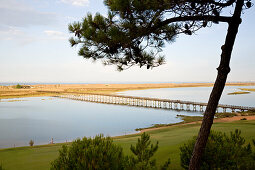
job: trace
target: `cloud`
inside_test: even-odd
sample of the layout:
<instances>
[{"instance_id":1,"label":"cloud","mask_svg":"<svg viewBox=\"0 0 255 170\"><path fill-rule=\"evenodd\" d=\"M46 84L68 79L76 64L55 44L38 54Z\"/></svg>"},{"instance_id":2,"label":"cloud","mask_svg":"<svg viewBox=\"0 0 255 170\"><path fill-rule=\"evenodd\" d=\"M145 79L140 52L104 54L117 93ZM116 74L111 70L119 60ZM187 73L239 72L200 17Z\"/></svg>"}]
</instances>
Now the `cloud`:
<instances>
[{"instance_id":1,"label":"cloud","mask_svg":"<svg viewBox=\"0 0 255 170\"><path fill-rule=\"evenodd\" d=\"M44 31L43 34L37 35L30 34L30 33L26 31L16 27L9 27L1 28L0 26L0 43L1 41L5 42L7 41L12 42L15 44L23 46L26 45L37 42L47 41L56 40L66 40L68 39L68 35L65 33L59 31L49 30ZM45 35L46 33L46 37Z\"/></svg>"},{"instance_id":2,"label":"cloud","mask_svg":"<svg viewBox=\"0 0 255 170\"><path fill-rule=\"evenodd\" d=\"M0 40L7 41L5 40L10 41L14 41L19 44L21 45L25 45L30 43L36 41L36 38L30 35L29 35L25 32L20 29L19 29L15 27L6 27L1 29L0 30Z\"/></svg>"},{"instance_id":3,"label":"cloud","mask_svg":"<svg viewBox=\"0 0 255 170\"><path fill-rule=\"evenodd\" d=\"M4 40L9 40L13 38L14 36L19 37L23 35L25 33L23 32L22 31L18 29L13 27L8 27L10 28L7 28L0 30L0 34L1 38L6 39Z\"/></svg>"},{"instance_id":4,"label":"cloud","mask_svg":"<svg viewBox=\"0 0 255 170\"><path fill-rule=\"evenodd\" d=\"M68 38L66 34L62 32L58 31L51 30L47 30L43 32L51 39L58 40L68 39L66 38Z\"/></svg>"},{"instance_id":5,"label":"cloud","mask_svg":"<svg viewBox=\"0 0 255 170\"><path fill-rule=\"evenodd\" d=\"M1 25L3 25L13 27L24 27L38 25L47 25L55 23L57 22L56 14L37 11L26 4L18 2L17 0L1 0L0 7L0 21Z\"/></svg>"},{"instance_id":6,"label":"cloud","mask_svg":"<svg viewBox=\"0 0 255 170\"><path fill-rule=\"evenodd\" d=\"M89 0L61 0L61 2L71 4L75 6L87 6L89 4Z\"/></svg>"},{"instance_id":7,"label":"cloud","mask_svg":"<svg viewBox=\"0 0 255 170\"><path fill-rule=\"evenodd\" d=\"M30 10L32 9L28 6L19 2L16 0L1 0L0 7L2 9L8 9L23 10Z\"/></svg>"}]
</instances>

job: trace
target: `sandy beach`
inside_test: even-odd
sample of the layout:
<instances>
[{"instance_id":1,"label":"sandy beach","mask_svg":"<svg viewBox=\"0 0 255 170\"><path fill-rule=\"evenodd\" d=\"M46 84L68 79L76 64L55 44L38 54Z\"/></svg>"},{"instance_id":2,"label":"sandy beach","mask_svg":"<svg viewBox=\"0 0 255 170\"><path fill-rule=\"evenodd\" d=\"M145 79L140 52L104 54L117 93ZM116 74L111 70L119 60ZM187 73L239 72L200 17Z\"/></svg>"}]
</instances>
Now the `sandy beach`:
<instances>
[{"instance_id":1,"label":"sandy beach","mask_svg":"<svg viewBox=\"0 0 255 170\"><path fill-rule=\"evenodd\" d=\"M30 85L24 86L24 88L17 89L16 86L0 86L0 98L13 98L20 97L43 96L47 96L51 94L47 93L40 91L51 91L64 92L97 93L107 93L107 94L124 91L131 90L155 89L162 88L170 88L193 87L208 87L213 86L213 83L151 83L149 84L44 84ZM255 84L255 83L228 83L225 85L230 86L254 86Z\"/></svg>"}]
</instances>

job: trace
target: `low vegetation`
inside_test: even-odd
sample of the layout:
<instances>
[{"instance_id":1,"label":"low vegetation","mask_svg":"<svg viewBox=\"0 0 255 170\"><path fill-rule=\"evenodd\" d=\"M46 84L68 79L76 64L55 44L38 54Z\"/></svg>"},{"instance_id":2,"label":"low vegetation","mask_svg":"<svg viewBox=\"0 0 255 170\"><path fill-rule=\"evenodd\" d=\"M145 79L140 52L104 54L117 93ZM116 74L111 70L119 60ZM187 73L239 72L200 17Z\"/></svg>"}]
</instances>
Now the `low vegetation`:
<instances>
[{"instance_id":1,"label":"low vegetation","mask_svg":"<svg viewBox=\"0 0 255 170\"><path fill-rule=\"evenodd\" d=\"M52 95L54 91L62 93L66 92L83 93L94 93L111 94L117 92L125 91L130 90L139 90L152 89L167 88L190 87L208 87L213 86L213 83L184 83L180 84L170 83L162 83L156 84L152 83L154 84L48 84L26 85L6 86L0 86L0 98L10 98L25 97L44 96L48 96ZM227 86L248 86L255 85L255 83L227 83Z\"/></svg>"},{"instance_id":2,"label":"low vegetation","mask_svg":"<svg viewBox=\"0 0 255 170\"><path fill-rule=\"evenodd\" d=\"M113 143L112 139L108 137L106 138L100 135L95 137L94 139L85 137L81 140L80 138L72 143L71 146L63 145L59 152L59 157L54 161L52 163L51 169L57 170L66 169L100 169L98 168L105 169L123 169L124 164L127 158L124 156L122 148L114 144Z\"/></svg>"},{"instance_id":3,"label":"low vegetation","mask_svg":"<svg viewBox=\"0 0 255 170\"><path fill-rule=\"evenodd\" d=\"M176 116L180 118L184 121L182 121L178 123L162 124L155 124L149 127L143 128L137 128L134 130L139 131L148 129L155 128L166 127L176 125L184 124L192 122L195 122L202 121L203 117L201 116L190 116L182 115L178 115Z\"/></svg>"},{"instance_id":4,"label":"low vegetation","mask_svg":"<svg viewBox=\"0 0 255 170\"><path fill-rule=\"evenodd\" d=\"M139 131L140 131L153 128L167 127L169 126L180 125L182 124L199 122L203 120L203 117L201 116L190 116L182 115L178 115L176 116L180 118L184 121L178 123L162 124L155 124L149 127L143 128L137 128L134 130ZM215 119L222 118L228 118L236 116L253 116L255 115L255 111L244 111L246 112L241 112L235 113L237 112L229 113L231 112L221 113L216 113L215 115Z\"/></svg>"},{"instance_id":5,"label":"low vegetation","mask_svg":"<svg viewBox=\"0 0 255 170\"><path fill-rule=\"evenodd\" d=\"M59 156L52 164L51 169L63 170L72 169L100 169L125 170L129 169L136 170L153 170L160 169L164 170L169 168L170 162L170 158L159 168L156 163L156 159L152 159L153 156L158 149L158 141L155 145L151 144L150 135L143 133L134 147L132 144L130 148L132 155L125 156L123 152L123 148L113 143L113 141L110 137L105 138L101 135L94 138L86 138L76 140L68 148L65 144L59 152ZM201 161L201 170L214 169L255 169L255 151L253 151L251 144L245 142L245 138L241 136L241 131L237 129L234 132L230 132L230 136L225 133L214 131L211 132L206 146L204 155ZM188 169L194 146L197 136L194 136L193 138L180 147L180 158L181 168ZM255 141L253 138L252 143L255 147Z\"/></svg>"},{"instance_id":6,"label":"low vegetation","mask_svg":"<svg viewBox=\"0 0 255 170\"><path fill-rule=\"evenodd\" d=\"M231 169L235 170L246 169L246 170L251 169L255 169L255 151L253 151L250 143L247 144L244 137L241 136L241 131L236 129L235 132L231 132L230 135L226 135L225 133L213 131L210 133L203 157L202 157L200 170L217 169ZM180 152L181 165L184 169L188 169L190 158L191 158L194 146L197 136L196 136L191 140L190 140L180 147L181 154ZM253 140L252 143L255 147L255 140Z\"/></svg>"},{"instance_id":7,"label":"low vegetation","mask_svg":"<svg viewBox=\"0 0 255 170\"><path fill-rule=\"evenodd\" d=\"M17 89L21 89L23 87L19 84L18 84L14 87Z\"/></svg>"},{"instance_id":8,"label":"low vegetation","mask_svg":"<svg viewBox=\"0 0 255 170\"><path fill-rule=\"evenodd\" d=\"M0 91L0 99L7 99L16 98L33 97L39 97L46 96L50 96L54 95L52 93L48 93L38 92L27 89L14 89L16 90ZM17 90L19 91L16 91Z\"/></svg>"},{"instance_id":9,"label":"low vegetation","mask_svg":"<svg viewBox=\"0 0 255 170\"><path fill-rule=\"evenodd\" d=\"M169 157L171 157L171 164L169 165L169 169L174 170L178 170L182 169L180 161L180 152L179 148L190 139L197 134L199 130L200 124L185 124L176 126L171 126L164 128L146 132L150 135L151 142L155 144L159 140L158 149L152 159L156 159L158 165L162 165L166 162ZM4 149L0 149L0 164L2 163L3 168L9 170L17 170L15 169L24 170L43 170L50 169L50 162L58 158L59 154L59 150L61 149L63 144L52 144L50 145L45 145L29 147L30 146L24 147L12 148ZM242 135L245 139L247 143L251 142L254 137L255 120L241 120L233 122L216 122L213 126L213 130L218 131L225 133L229 133L235 129L239 129L242 131ZM129 146L134 145L138 142L137 141L141 134L133 134L113 138L113 143L117 144L123 148L123 153L128 156L133 154ZM71 143L66 145L71 146Z\"/></svg>"},{"instance_id":10,"label":"low vegetation","mask_svg":"<svg viewBox=\"0 0 255 170\"><path fill-rule=\"evenodd\" d=\"M255 110L249 110L251 111L241 112L240 115L243 116L255 116Z\"/></svg>"},{"instance_id":11,"label":"low vegetation","mask_svg":"<svg viewBox=\"0 0 255 170\"><path fill-rule=\"evenodd\" d=\"M34 141L32 140L29 141L29 146L33 146L34 145Z\"/></svg>"},{"instance_id":12,"label":"low vegetation","mask_svg":"<svg viewBox=\"0 0 255 170\"><path fill-rule=\"evenodd\" d=\"M224 118L237 116L240 114L238 113L234 113L236 112L230 113L232 112L228 112L224 113L216 113L215 116L217 118Z\"/></svg>"},{"instance_id":13,"label":"low vegetation","mask_svg":"<svg viewBox=\"0 0 255 170\"><path fill-rule=\"evenodd\" d=\"M228 93L228 95L232 95L245 94L249 94L251 92L255 92L255 89L251 88L238 88L242 91L232 92L234 93Z\"/></svg>"},{"instance_id":14,"label":"low vegetation","mask_svg":"<svg viewBox=\"0 0 255 170\"><path fill-rule=\"evenodd\" d=\"M241 90L246 91L255 92L255 89L253 88L240 88Z\"/></svg>"},{"instance_id":15,"label":"low vegetation","mask_svg":"<svg viewBox=\"0 0 255 170\"><path fill-rule=\"evenodd\" d=\"M251 92L243 91L238 91L236 92L228 93L228 95L234 95L245 94L249 94Z\"/></svg>"},{"instance_id":16,"label":"low vegetation","mask_svg":"<svg viewBox=\"0 0 255 170\"><path fill-rule=\"evenodd\" d=\"M150 137L148 134L143 133L138 141L135 146L131 145L130 149L134 155L126 156L123 152L123 148L118 145L114 144L112 138L108 137L105 138L101 135L97 136L93 139L84 137L83 140L79 139L75 141L69 147L64 144L62 148L59 152L59 157L54 161L52 163L51 170L65 170L70 169L74 170L85 169L90 169L99 170L103 169L120 170L126 170L130 169L135 170L148 170L157 169L156 159L152 159L153 156L158 149L158 141L155 145L151 144ZM166 163L159 169L163 169L161 170L167 169L170 163L170 159L168 159Z\"/></svg>"}]
</instances>

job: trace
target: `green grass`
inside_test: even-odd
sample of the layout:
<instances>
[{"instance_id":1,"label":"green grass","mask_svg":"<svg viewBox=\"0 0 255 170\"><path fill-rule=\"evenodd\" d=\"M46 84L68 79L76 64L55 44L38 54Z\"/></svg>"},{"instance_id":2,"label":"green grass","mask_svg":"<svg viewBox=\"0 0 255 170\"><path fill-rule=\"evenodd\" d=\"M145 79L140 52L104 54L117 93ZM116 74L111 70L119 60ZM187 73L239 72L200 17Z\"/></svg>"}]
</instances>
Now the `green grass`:
<instances>
[{"instance_id":1,"label":"green grass","mask_svg":"<svg viewBox=\"0 0 255 170\"><path fill-rule=\"evenodd\" d=\"M61 144L54 145L48 145L31 147L27 147L4 149L0 150L0 162L6 170L18 169L20 170L24 169L29 170L35 169L38 170L49 169L51 161L57 157L59 148L61 147ZM197 135L200 125L201 124L192 124L188 125L171 126L166 128L155 130L148 132L151 136L153 142L159 141L159 149L155 155L158 163L161 164L169 157L171 158L171 169L180 169L179 147L193 136ZM255 121L242 120L242 121L231 122L221 123L215 123L212 129L229 133L230 131L234 131L236 129L240 129L247 142L251 142L251 139L255 138ZM130 154L129 148L131 144L135 145L137 139L140 134L133 134L135 135L122 136L114 138L114 142L121 145L123 148L125 153Z\"/></svg>"},{"instance_id":2,"label":"green grass","mask_svg":"<svg viewBox=\"0 0 255 170\"><path fill-rule=\"evenodd\" d=\"M181 115L177 115L177 117L179 117L184 121L176 123L164 124L153 124L152 126L143 128L138 128L134 130L139 131L147 129L155 128L166 127L175 125L179 125L187 123L200 121L204 118L201 116L191 116Z\"/></svg>"},{"instance_id":3,"label":"green grass","mask_svg":"<svg viewBox=\"0 0 255 170\"><path fill-rule=\"evenodd\" d=\"M3 168L7 170L12 169L21 169L19 170L25 169L29 170L29 169L33 170L34 169L38 170L49 169L49 162L50 162L58 156L58 151L61 147L60 143L59 145L49 146L51 145L45 146L28 147L12 148L8 149L0 150L0 163L2 163Z\"/></svg>"},{"instance_id":4,"label":"green grass","mask_svg":"<svg viewBox=\"0 0 255 170\"><path fill-rule=\"evenodd\" d=\"M137 128L136 131L140 131L142 130L154 128L165 127L176 125L186 124L186 123L202 121L203 119L203 117L201 116L191 116L181 115L177 115L177 117L179 117L183 120L182 122L166 124L155 124L149 127L141 128ZM215 116L217 118L222 118L238 116L238 114L236 113L231 113L225 112L227 113L216 113ZM243 112L239 113L240 115L245 116L251 116L255 115L255 112L253 111L249 111L251 112Z\"/></svg>"}]
</instances>

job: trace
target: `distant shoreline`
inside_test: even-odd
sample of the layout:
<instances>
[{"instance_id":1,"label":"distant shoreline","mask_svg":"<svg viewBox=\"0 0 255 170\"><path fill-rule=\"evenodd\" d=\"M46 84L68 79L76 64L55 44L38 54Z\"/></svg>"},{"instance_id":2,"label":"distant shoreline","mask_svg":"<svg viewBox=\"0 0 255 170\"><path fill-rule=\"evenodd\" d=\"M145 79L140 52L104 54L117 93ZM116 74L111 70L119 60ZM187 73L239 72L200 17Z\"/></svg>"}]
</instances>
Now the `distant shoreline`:
<instances>
[{"instance_id":1,"label":"distant shoreline","mask_svg":"<svg viewBox=\"0 0 255 170\"><path fill-rule=\"evenodd\" d=\"M19 84L24 85L76 85L93 84L187 84L187 83L191 84L200 83L198 84L204 83L208 83L212 84L214 83L213 81L209 82L203 81L194 81L188 82L190 81L178 82L137 82L133 81L127 82L108 82L104 81L102 82L73 82L75 83L69 82L0 82L0 86L11 86ZM255 81L230 81L226 83L254 83L255 85Z\"/></svg>"},{"instance_id":2,"label":"distant shoreline","mask_svg":"<svg viewBox=\"0 0 255 170\"><path fill-rule=\"evenodd\" d=\"M41 91L44 91L52 92L56 91L60 93L70 92L81 93L93 93L110 94L118 92L133 90L159 89L160 88L171 88L194 87L209 87L213 86L213 83L148 83L146 84L44 84L28 85L24 85L24 88L18 88L17 89L15 85L7 86L0 86L0 99L3 98L13 98L30 97L49 96L53 94L51 93L47 93ZM248 82L244 83L227 83L226 86L255 86L255 82L250 83L252 82L246 83Z\"/></svg>"}]
</instances>

